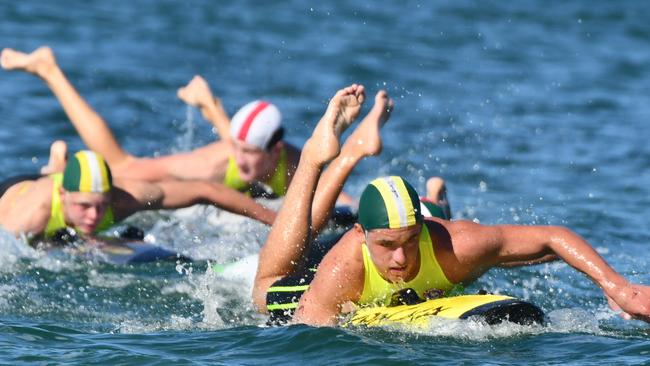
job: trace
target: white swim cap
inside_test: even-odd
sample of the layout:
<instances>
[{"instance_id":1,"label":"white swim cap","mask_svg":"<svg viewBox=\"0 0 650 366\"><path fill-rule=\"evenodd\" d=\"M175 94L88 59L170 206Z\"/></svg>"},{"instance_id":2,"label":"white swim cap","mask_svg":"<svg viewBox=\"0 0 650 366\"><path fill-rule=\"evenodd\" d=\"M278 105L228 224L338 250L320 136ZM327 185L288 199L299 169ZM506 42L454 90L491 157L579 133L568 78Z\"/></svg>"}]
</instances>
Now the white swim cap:
<instances>
[{"instance_id":1,"label":"white swim cap","mask_svg":"<svg viewBox=\"0 0 650 366\"><path fill-rule=\"evenodd\" d=\"M232 138L258 147L265 150L272 146L268 146L280 140L273 137L282 129L281 122L282 118L280 112L276 106L266 101L257 100L244 105L232 118L230 133Z\"/></svg>"}]
</instances>

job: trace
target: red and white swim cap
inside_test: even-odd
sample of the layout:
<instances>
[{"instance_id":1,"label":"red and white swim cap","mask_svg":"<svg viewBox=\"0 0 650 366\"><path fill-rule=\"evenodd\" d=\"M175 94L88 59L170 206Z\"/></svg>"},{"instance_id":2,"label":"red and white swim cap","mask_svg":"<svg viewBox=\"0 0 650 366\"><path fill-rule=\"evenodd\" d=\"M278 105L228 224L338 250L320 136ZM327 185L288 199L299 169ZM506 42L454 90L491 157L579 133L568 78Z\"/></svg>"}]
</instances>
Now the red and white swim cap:
<instances>
[{"instance_id":1,"label":"red and white swim cap","mask_svg":"<svg viewBox=\"0 0 650 366\"><path fill-rule=\"evenodd\" d=\"M266 101L257 100L247 104L237 111L232 119L230 132L232 138L258 147L261 149L267 149L270 142L274 135L281 127L281 114L277 107Z\"/></svg>"}]
</instances>

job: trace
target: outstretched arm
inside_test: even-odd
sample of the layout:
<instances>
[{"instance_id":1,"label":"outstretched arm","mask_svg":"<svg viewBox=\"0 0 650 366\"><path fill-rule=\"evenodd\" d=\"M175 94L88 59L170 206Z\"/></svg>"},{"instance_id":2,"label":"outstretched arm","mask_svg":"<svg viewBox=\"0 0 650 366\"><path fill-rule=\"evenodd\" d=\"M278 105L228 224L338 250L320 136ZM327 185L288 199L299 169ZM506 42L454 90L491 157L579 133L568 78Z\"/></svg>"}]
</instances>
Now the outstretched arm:
<instances>
[{"instance_id":1,"label":"outstretched arm","mask_svg":"<svg viewBox=\"0 0 650 366\"><path fill-rule=\"evenodd\" d=\"M211 204L216 206L229 212L255 219L268 225L272 224L276 216L275 212L261 205L251 198L242 193L218 183L199 181L164 181L156 184L162 189L164 195L161 208L178 208L187 207L196 204Z\"/></svg>"},{"instance_id":2,"label":"outstretched arm","mask_svg":"<svg viewBox=\"0 0 650 366\"><path fill-rule=\"evenodd\" d=\"M21 70L40 77L48 86L57 98L71 122L88 148L101 154L111 166L117 166L131 157L120 147L107 124L97 112L90 107L68 80L56 62L53 52L49 47L41 47L29 54L24 53L10 49L3 49L0 60L3 68L9 70Z\"/></svg>"},{"instance_id":3,"label":"outstretched arm","mask_svg":"<svg viewBox=\"0 0 650 366\"><path fill-rule=\"evenodd\" d=\"M213 183L202 181L177 181L173 180L154 183L130 180L119 182L119 186L123 191L120 195L116 194L116 207L122 208L116 213L120 219L142 210L171 209L188 207L197 204L211 204L227 211L254 219L270 225L275 219L275 212L262 206L249 197L240 192L233 190L218 183Z\"/></svg>"},{"instance_id":4,"label":"outstretched arm","mask_svg":"<svg viewBox=\"0 0 650 366\"><path fill-rule=\"evenodd\" d=\"M479 238L480 247L477 251L477 242L465 244L463 238L454 244L454 248L460 246L459 251L468 253L474 245L473 260L483 267L525 261L537 261L555 255L579 271L584 273L592 280L601 287L607 297L615 302L625 312L635 318L650 322L650 287L630 283L623 276L618 273L582 238L567 228L552 226L484 226L473 224L466 224L465 230L474 231L473 235L464 235L465 238L472 237ZM480 255L484 255L483 259L479 259Z\"/></svg>"},{"instance_id":5,"label":"outstretched arm","mask_svg":"<svg viewBox=\"0 0 650 366\"><path fill-rule=\"evenodd\" d=\"M179 98L189 105L198 108L201 112L204 118L212 124L216 128L219 135L223 141L230 141L230 119L224 109L219 98L214 97L206 80L197 74L186 86L179 89L177 94Z\"/></svg>"}]
</instances>

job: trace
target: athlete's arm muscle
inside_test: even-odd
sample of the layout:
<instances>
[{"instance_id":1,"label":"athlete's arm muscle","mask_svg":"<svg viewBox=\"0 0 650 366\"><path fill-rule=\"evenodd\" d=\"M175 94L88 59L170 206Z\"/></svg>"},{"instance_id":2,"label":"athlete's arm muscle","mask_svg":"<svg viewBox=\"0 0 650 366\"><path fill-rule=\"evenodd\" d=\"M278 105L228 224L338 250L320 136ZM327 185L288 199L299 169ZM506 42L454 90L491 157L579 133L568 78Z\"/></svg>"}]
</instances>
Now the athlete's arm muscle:
<instances>
[{"instance_id":1,"label":"athlete's arm muscle","mask_svg":"<svg viewBox=\"0 0 650 366\"><path fill-rule=\"evenodd\" d=\"M21 233L38 235L44 231L50 217L52 182L50 178L42 178L32 184L24 192L20 192L21 188L18 184L11 187L2 198L2 205L7 207L3 207L3 211L0 215L0 224L2 228L16 235Z\"/></svg>"},{"instance_id":2,"label":"athlete's arm muscle","mask_svg":"<svg viewBox=\"0 0 650 366\"><path fill-rule=\"evenodd\" d=\"M650 321L650 287L632 284L619 274L581 237L567 228L555 226L512 226L508 225L486 226L470 223L463 223L457 227L449 225L454 251L460 259L467 259L483 270L496 265L529 261L537 261L555 255L579 271L585 274L603 289L604 293L630 315L646 321Z\"/></svg>"},{"instance_id":3,"label":"athlete's arm muscle","mask_svg":"<svg viewBox=\"0 0 650 366\"><path fill-rule=\"evenodd\" d=\"M343 305L350 301L354 302L358 300L363 290L364 278L363 260L358 239L353 233L349 231L324 258L320 264L317 273L308 290L302 297L294 318L294 322L316 325L335 325Z\"/></svg>"},{"instance_id":4,"label":"athlete's arm muscle","mask_svg":"<svg viewBox=\"0 0 650 366\"><path fill-rule=\"evenodd\" d=\"M228 145L222 142L214 142L207 145L197 148L190 152L179 153L151 158L140 158L132 160L129 165L129 170L120 174L122 178L143 180L154 182L172 179L187 180L199 179L219 182L223 181L228 161L231 151Z\"/></svg>"},{"instance_id":5,"label":"athlete's arm muscle","mask_svg":"<svg viewBox=\"0 0 650 366\"><path fill-rule=\"evenodd\" d=\"M184 208L197 204L212 204L225 210L255 219L268 224L272 223L275 218L275 212L264 207L245 195L221 184L202 181L184 181L172 180L153 183L129 180L121 180L117 185L114 194L114 204L115 214L118 219L122 219L138 211L147 210Z\"/></svg>"},{"instance_id":6,"label":"athlete's arm muscle","mask_svg":"<svg viewBox=\"0 0 650 366\"><path fill-rule=\"evenodd\" d=\"M178 208L187 207L196 204L211 204L230 212L257 220L269 225L275 220L276 214L273 210L268 209L244 194L219 183L214 183L203 181L166 181L157 183L163 192L163 198L161 204L161 208Z\"/></svg>"}]
</instances>

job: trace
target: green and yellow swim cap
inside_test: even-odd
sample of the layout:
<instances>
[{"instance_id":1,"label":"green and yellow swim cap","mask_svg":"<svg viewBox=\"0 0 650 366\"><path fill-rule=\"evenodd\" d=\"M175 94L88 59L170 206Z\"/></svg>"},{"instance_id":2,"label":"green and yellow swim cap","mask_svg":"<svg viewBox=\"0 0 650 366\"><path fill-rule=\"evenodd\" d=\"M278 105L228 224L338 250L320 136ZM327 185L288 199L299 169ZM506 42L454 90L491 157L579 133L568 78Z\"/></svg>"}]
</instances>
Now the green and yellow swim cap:
<instances>
[{"instance_id":1,"label":"green and yellow swim cap","mask_svg":"<svg viewBox=\"0 0 650 366\"><path fill-rule=\"evenodd\" d=\"M92 151L87 150L77 151L67 163L63 175L63 188L67 191L72 192L95 193L105 193L111 190L112 184L112 178L110 170L107 164L102 156Z\"/></svg>"},{"instance_id":2,"label":"green and yellow swim cap","mask_svg":"<svg viewBox=\"0 0 650 366\"><path fill-rule=\"evenodd\" d=\"M434 203L430 200L425 197L420 199L420 206L423 217L435 217L440 218L446 220L450 220L450 218L442 207Z\"/></svg>"},{"instance_id":3,"label":"green and yellow swim cap","mask_svg":"<svg viewBox=\"0 0 650 366\"><path fill-rule=\"evenodd\" d=\"M396 176L389 176L376 179L369 183L362 193L359 204L358 217L358 221L365 230L369 230L381 228L391 228L389 229L408 227L422 222L423 218L421 213L420 202L416 191L407 181L400 177Z\"/></svg>"}]
</instances>

